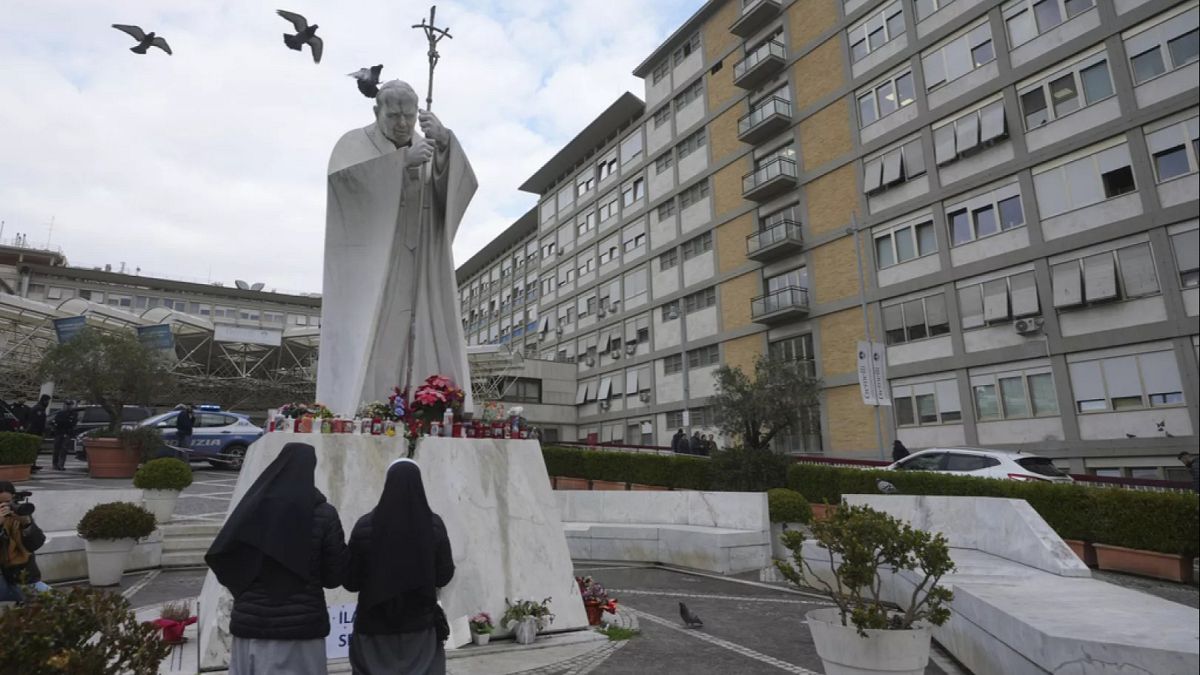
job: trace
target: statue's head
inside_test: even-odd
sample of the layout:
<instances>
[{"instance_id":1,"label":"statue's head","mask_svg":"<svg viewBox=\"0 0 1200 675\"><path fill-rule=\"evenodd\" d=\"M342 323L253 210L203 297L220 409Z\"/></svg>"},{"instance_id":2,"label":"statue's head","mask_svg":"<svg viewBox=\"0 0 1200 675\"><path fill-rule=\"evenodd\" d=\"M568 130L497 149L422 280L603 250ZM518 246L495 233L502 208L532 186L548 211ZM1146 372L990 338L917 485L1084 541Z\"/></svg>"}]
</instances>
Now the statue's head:
<instances>
[{"instance_id":1,"label":"statue's head","mask_svg":"<svg viewBox=\"0 0 1200 675\"><path fill-rule=\"evenodd\" d=\"M400 80L392 80L381 85L377 94L374 110L378 127L386 137L398 146L407 144L411 141L418 111L418 95L409 84Z\"/></svg>"}]
</instances>

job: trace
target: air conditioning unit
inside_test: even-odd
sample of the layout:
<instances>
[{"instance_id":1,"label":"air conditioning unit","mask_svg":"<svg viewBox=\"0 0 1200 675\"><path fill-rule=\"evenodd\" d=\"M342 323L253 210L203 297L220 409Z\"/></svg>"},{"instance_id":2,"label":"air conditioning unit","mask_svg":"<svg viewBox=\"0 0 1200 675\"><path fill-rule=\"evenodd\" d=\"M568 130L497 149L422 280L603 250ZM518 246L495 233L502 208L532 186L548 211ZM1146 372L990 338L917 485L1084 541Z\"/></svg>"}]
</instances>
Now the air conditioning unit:
<instances>
[{"instance_id":1,"label":"air conditioning unit","mask_svg":"<svg viewBox=\"0 0 1200 675\"><path fill-rule=\"evenodd\" d=\"M556 335L560 336L562 335L564 331L562 327L558 327L554 330L556 331Z\"/></svg>"},{"instance_id":2,"label":"air conditioning unit","mask_svg":"<svg viewBox=\"0 0 1200 675\"><path fill-rule=\"evenodd\" d=\"M643 403L647 403L651 400L651 395L649 391L643 391L639 393L639 398Z\"/></svg>"},{"instance_id":3,"label":"air conditioning unit","mask_svg":"<svg viewBox=\"0 0 1200 675\"><path fill-rule=\"evenodd\" d=\"M617 361L621 356L621 352L619 348L617 349L613 349L610 353L610 358Z\"/></svg>"},{"instance_id":4,"label":"air conditioning unit","mask_svg":"<svg viewBox=\"0 0 1200 675\"><path fill-rule=\"evenodd\" d=\"M600 318L605 318L607 314L607 312L602 308L601 308L597 310L597 317Z\"/></svg>"},{"instance_id":5,"label":"air conditioning unit","mask_svg":"<svg viewBox=\"0 0 1200 675\"><path fill-rule=\"evenodd\" d=\"M1026 317L1015 321L1013 326L1016 333L1023 335L1035 334L1044 326L1044 320L1042 317Z\"/></svg>"},{"instance_id":6,"label":"air conditioning unit","mask_svg":"<svg viewBox=\"0 0 1200 675\"><path fill-rule=\"evenodd\" d=\"M679 312L677 308L672 308L668 314L668 320L674 320L679 318Z\"/></svg>"},{"instance_id":7,"label":"air conditioning unit","mask_svg":"<svg viewBox=\"0 0 1200 675\"><path fill-rule=\"evenodd\" d=\"M637 345L637 341L629 341L625 346L625 350L627 355L632 356L636 353Z\"/></svg>"},{"instance_id":8,"label":"air conditioning unit","mask_svg":"<svg viewBox=\"0 0 1200 675\"><path fill-rule=\"evenodd\" d=\"M595 358L590 356L588 356L585 360L585 362L586 366L590 368L595 366Z\"/></svg>"},{"instance_id":9,"label":"air conditioning unit","mask_svg":"<svg viewBox=\"0 0 1200 675\"><path fill-rule=\"evenodd\" d=\"M599 402L599 406L600 410L607 411L611 406L611 402L607 400L603 400Z\"/></svg>"}]
</instances>

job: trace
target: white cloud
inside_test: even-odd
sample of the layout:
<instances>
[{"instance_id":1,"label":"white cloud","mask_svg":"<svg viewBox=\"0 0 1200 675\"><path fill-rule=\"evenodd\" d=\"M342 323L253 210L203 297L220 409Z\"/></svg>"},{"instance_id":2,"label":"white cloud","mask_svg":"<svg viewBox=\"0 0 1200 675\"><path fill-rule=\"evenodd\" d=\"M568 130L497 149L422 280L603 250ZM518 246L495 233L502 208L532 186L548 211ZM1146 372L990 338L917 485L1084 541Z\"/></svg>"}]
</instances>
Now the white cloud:
<instances>
[{"instance_id":1,"label":"white cloud","mask_svg":"<svg viewBox=\"0 0 1200 675\"><path fill-rule=\"evenodd\" d=\"M76 264L121 264L174 278L261 281L282 290L319 291L325 208L325 169L330 150L341 133L371 122L370 104L344 74L366 65L384 63L384 78L406 78L424 95L426 72L424 36L408 27L428 14L428 4L374 0L353 6L302 0L287 6L318 24L327 48L321 65L281 44L288 23L273 14L279 3L241 0L168 3L152 0L97 4L88 0L41 0L35 3L6 3L0 18L0 209L6 239L21 231L35 245L51 239ZM699 5L702 0L532 0L440 2L437 23L451 27L454 38L441 43L433 110L461 137L481 182L454 249L460 263L526 211L536 200L516 187L624 91L643 92L630 71ZM136 23L167 38L176 54L130 54L131 38L108 27L112 23Z\"/></svg>"}]
</instances>

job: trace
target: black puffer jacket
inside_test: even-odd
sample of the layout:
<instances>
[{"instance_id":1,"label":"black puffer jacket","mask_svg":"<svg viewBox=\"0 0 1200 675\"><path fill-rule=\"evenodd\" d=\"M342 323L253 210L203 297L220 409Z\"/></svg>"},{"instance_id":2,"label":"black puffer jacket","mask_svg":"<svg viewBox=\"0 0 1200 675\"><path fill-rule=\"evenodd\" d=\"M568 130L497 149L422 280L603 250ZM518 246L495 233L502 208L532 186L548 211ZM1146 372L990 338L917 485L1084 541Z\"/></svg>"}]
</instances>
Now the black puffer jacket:
<instances>
[{"instance_id":1,"label":"black puffer jacket","mask_svg":"<svg viewBox=\"0 0 1200 675\"><path fill-rule=\"evenodd\" d=\"M267 590L261 580L271 575L288 573L283 567L267 559L257 580L234 600L230 626L232 635L243 638L279 640L300 640L325 638L330 632L329 616L322 588L336 588L343 583L349 559L349 552L337 511L318 493L311 537L310 573L305 587L301 592L274 598Z\"/></svg>"},{"instance_id":2,"label":"black puffer jacket","mask_svg":"<svg viewBox=\"0 0 1200 675\"><path fill-rule=\"evenodd\" d=\"M363 634L392 634L417 632L434 626L439 619L437 604L437 589L445 586L453 577L455 569L448 535L443 521L437 514L433 514L435 587L410 592L396 599L356 613L354 627L355 632ZM355 524L350 538L351 560L345 583L346 590L359 592L366 581L368 565L372 559L371 549L372 513L367 513Z\"/></svg>"}]
</instances>

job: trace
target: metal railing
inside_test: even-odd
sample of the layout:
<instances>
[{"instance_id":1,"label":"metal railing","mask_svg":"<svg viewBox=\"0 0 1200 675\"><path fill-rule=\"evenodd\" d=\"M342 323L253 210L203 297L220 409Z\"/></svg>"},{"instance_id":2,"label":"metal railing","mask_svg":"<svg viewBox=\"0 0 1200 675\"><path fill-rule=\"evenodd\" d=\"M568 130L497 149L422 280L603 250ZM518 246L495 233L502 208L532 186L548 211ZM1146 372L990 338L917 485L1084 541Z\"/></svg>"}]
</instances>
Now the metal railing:
<instances>
[{"instance_id":1,"label":"metal railing","mask_svg":"<svg viewBox=\"0 0 1200 675\"><path fill-rule=\"evenodd\" d=\"M752 254L764 248L786 241L794 241L797 245L802 244L801 224L791 220L783 220L769 227L747 236L747 252Z\"/></svg>"},{"instance_id":2,"label":"metal railing","mask_svg":"<svg viewBox=\"0 0 1200 675\"><path fill-rule=\"evenodd\" d=\"M773 40L762 45L753 51L747 54L745 58L734 65L734 80L743 77L749 70L763 61L773 56L782 59L786 59L786 48L782 43L776 40Z\"/></svg>"},{"instance_id":3,"label":"metal railing","mask_svg":"<svg viewBox=\"0 0 1200 675\"><path fill-rule=\"evenodd\" d=\"M752 299L752 317L758 317L787 309L797 308L807 310L809 306L807 289L794 286L788 286Z\"/></svg>"},{"instance_id":4,"label":"metal railing","mask_svg":"<svg viewBox=\"0 0 1200 675\"><path fill-rule=\"evenodd\" d=\"M778 96L773 96L761 102L738 120L738 135L744 134L771 116L778 114L791 118L791 102Z\"/></svg>"},{"instance_id":5,"label":"metal railing","mask_svg":"<svg viewBox=\"0 0 1200 675\"><path fill-rule=\"evenodd\" d=\"M782 176L796 179L798 175L795 161L785 157L776 157L760 165L752 172L743 176L743 194L747 193L771 180Z\"/></svg>"}]
</instances>

